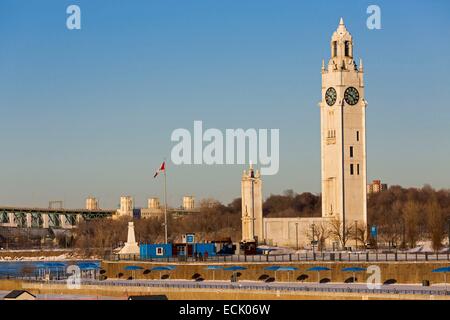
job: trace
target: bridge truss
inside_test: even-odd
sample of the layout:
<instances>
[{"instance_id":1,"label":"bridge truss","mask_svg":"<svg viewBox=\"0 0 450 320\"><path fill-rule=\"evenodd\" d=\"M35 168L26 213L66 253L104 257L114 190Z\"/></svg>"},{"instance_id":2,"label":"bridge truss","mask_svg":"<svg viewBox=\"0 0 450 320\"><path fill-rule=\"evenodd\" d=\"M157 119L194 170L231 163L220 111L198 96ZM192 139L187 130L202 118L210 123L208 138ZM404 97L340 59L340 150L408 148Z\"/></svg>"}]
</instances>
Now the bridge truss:
<instances>
[{"instance_id":1,"label":"bridge truss","mask_svg":"<svg viewBox=\"0 0 450 320\"><path fill-rule=\"evenodd\" d=\"M37 208L0 207L0 226L5 226L23 228L64 228L69 229L75 227L78 222L83 220L86 221L96 219L103 219L112 217L115 213L115 210L99 210L69 209Z\"/></svg>"}]
</instances>

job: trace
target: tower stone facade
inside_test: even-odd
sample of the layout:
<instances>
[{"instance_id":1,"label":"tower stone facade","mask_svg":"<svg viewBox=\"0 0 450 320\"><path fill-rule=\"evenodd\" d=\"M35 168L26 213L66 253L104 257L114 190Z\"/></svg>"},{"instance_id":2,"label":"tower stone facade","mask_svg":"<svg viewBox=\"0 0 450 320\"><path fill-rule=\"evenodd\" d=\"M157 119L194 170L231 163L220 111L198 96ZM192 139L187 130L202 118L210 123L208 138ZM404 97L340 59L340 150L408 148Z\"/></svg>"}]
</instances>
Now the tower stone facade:
<instances>
[{"instance_id":1,"label":"tower stone facade","mask_svg":"<svg viewBox=\"0 0 450 320\"><path fill-rule=\"evenodd\" d=\"M117 211L118 215L121 216L126 216L133 217L134 202L132 197L130 196L121 196L120 199L120 207Z\"/></svg>"},{"instance_id":2,"label":"tower stone facade","mask_svg":"<svg viewBox=\"0 0 450 320\"><path fill-rule=\"evenodd\" d=\"M243 240L251 241L253 237L257 237L269 245L286 246L297 248L312 248L313 242L318 241L314 237L314 231L321 228L330 230L330 226L338 219L341 224L341 236L345 235L346 240L351 237L347 232L356 225L360 229L367 227L367 212L366 199L367 195L366 172L366 126L365 122L367 102L365 98L364 72L361 59L358 66L355 62L353 51L354 47L353 40L344 23L342 18L337 29L333 34L330 42L331 56L328 63L322 62L322 98L319 104L321 124L321 160L322 192L322 217L270 218L262 218L261 180L258 173L254 172L252 168L242 176L242 234ZM323 245L331 248L337 240L330 237ZM345 241L347 246L353 245L353 241Z\"/></svg>"},{"instance_id":3,"label":"tower stone facade","mask_svg":"<svg viewBox=\"0 0 450 320\"><path fill-rule=\"evenodd\" d=\"M319 104L321 119L321 162L322 184L322 217L340 219L344 228L358 224L362 227L367 225L366 192L366 127L365 122L367 102L365 98L365 92L362 60L360 60L359 66L355 63L353 53L354 46L352 37L341 18L338 28L333 34L330 42L331 56L327 64L322 61L322 99Z\"/></svg>"},{"instance_id":4,"label":"tower stone facade","mask_svg":"<svg viewBox=\"0 0 450 320\"><path fill-rule=\"evenodd\" d=\"M255 171L251 164L249 170L243 172L241 185L242 205L242 242L249 242L256 241L260 243L264 241L263 228L262 199L262 182L259 170Z\"/></svg>"},{"instance_id":5,"label":"tower stone facade","mask_svg":"<svg viewBox=\"0 0 450 320\"><path fill-rule=\"evenodd\" d=\"M99 208L98 200L96 198L92 197L88 197L86 200L86 209L89 210L98 210Z\"/></svg>"},{"instance_id":6,"label":"tower stone facade","mask_svg":"<svg viewBox=\"0 0 450 320\"><path fill-rule=\"evenodd\" d=\"M183 201L182 208L185 210L193 210L195 207L195 200L194 196L183 196Z\"/></svg>"}]
</instances>

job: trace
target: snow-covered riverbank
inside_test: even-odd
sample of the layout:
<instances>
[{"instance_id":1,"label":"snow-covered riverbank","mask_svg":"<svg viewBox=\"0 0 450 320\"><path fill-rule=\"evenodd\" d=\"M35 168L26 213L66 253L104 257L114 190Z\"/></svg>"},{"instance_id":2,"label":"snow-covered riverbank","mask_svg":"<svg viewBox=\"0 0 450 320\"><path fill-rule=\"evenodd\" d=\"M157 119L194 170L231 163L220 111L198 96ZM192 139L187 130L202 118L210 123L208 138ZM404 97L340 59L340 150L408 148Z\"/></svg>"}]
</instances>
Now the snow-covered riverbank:
<instances>
[{"instance_id":1,"label":"snow-covered riverbank","mask_svg":"<svg viewBox=\"0 0 450 320\"><path fill-rule=\"evenodd\" d=\"M87 257L76 252L67 250L7 250L9 251L3 250L0 253L0 262L19 261L57 261L80 260L99 260L101 257L93 256Z\"/></svg>"}]
</instances>

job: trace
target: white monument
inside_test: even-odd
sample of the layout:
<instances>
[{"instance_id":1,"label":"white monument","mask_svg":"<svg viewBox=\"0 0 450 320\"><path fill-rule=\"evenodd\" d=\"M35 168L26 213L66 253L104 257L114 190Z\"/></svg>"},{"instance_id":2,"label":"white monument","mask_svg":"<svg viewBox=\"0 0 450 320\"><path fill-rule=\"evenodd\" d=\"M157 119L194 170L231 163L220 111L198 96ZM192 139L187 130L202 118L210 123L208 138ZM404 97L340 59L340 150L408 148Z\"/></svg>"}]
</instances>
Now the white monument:
<instances>
[{"instance_id":1,"label":"white monument","mask_svg":"<svg viewBox=\"0 0 450 320\"><path fill-rule=\"evenodd\" d=\"M128 226L128 232L127 241L124 246L119 252L119 254L128 255L139 255L140 253L139 245L137 243L135 239L134 223L129 221Z\"/></svg>"}]
</instances>

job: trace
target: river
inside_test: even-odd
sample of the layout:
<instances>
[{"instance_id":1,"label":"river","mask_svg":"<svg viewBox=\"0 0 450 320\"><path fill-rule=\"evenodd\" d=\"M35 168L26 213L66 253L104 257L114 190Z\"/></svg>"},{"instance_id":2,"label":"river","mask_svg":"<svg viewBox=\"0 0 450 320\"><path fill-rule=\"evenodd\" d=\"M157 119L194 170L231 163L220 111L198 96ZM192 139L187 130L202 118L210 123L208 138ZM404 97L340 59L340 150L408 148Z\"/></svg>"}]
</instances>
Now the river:
<instances>
[{"instance_id":1,"label":"river","mask_svg":"<svg viewBox=\"0 0 450 320\"><path fill-rule=\"evenodd\" d=\"M40 270L45 269L52 271L57 271L58 273L62 273L66 270L68 266L73 265L77 265L79 266L86 263L91 263L100 268L100 260L67 260L65 261L0 261L0 278L15 277L33 277L38 276Z\"/></svg>"}]
</instances>

